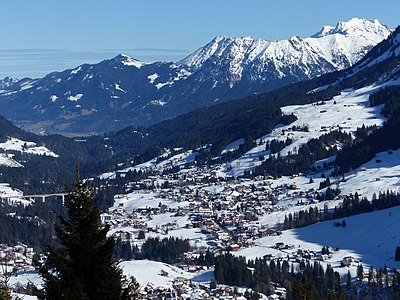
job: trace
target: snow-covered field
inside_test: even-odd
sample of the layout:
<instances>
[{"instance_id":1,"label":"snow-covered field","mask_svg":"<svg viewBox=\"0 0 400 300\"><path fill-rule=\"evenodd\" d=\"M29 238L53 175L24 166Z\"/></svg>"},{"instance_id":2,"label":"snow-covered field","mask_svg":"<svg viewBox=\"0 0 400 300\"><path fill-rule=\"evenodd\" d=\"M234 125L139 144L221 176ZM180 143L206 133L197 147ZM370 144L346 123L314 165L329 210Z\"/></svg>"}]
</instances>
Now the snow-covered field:
<instances>
[{"instance_id":1,"label":"snow-covered field","mask_svg":"<svg viewBox=\"0 0 400 300\"><path fill-rule=\"evenodd\" d=\"M168 150L160 156L148 161L141 164L136 165L136 166L118 170L118 172L122 177L126 173L130 171L145 171L158 170L162 170L167 167L178 166L182 167L188 163L192 163L198 153L192 150L177 154L165 159L172 151ZM116 175L116 172L108 172L100 175L99 178L102 179L115 179Z\"/></svg>"},{"instance_id":2,"label":"snow-covered field","mask_svg":"<svg viewBox=\"0 0 400 300\"><path fill-rule=\"evenodd\" d=\"M400 206L388 209L367 213L345 218L347 225L346 227L334 227L332 221L327 221L302 228L283 231L281 236L272 236L266 237L256 240L256 247L246 249L236 252L236 255L240 255L252 259L269 254L279 257L286 257L288 254L297 252L298 249L303 249L315 251L321 251L323 246L327 246L340 249L333 253L331 258L325 260L325 263L330 263L340 274L346 275L348 268L340 268L340 263L344 257L351 256L359 260L364 264L373 266L379 268L386 265L391 268L400 268L400 262L394 261L394 255L396 247L400 245ZM278 250L270 248L280 241L288 245L294 245L293 249ZM351 269L354 275L356 264Z\"/></svg>"},{"instance_id":3,"label":"snow-covered field","mask_svg":"<svg viewBox=\"0 0 400 300\"><path fill-rule=\"evenodd\" d=\"M341 182L339 187L344 194L354 193L357 191L361 196L366 197L371 200L374 193L378 196L379 192L384 192L388 190L395 192L400 192L400 150L395 151L385 152L379 153L370 161L350 173L346 174L346 182Z\"/></svg>"},{"instance_id":4,"label":"snow-covered field","mask_svg":"<svg viewBox=\"0 0 400 300\"><path fill-rule=\"evenodd\" d=\"M8 167L22 167L24 166L15 160L13 158L14 154L0 153L0 165Z\"/></svg>"},{"instance_id":5,"label":"snow-covered field","mask_svg":"<svg viewBox=\"0 0 400 300\"><path fill-rule=\"evenodd\" d=\"M137 280L142 288L146 286L149 282L154 287L160 286L167 287L172 287L174 279L178 277L189 278L193 277L193 274L184 271L176 267L160 262L145 260L138 260L134 261L125 261L120 264L123 270L123 273L128 276L134 276ZM164 276L161 275L162 270L168 273L168 275Z\"/></svg>"},{"instance_id":6,"label":"snow-covered field","mask_svg":"<svg viewBox=\"0 0 400 300\"><path fill-rule=\"evenodd\" d=\"M160 198L157 193L150 192L144 191L136 191L131 193L123 195L116 195L114 199L115 200L114 207L115 208L119 207L123 207L126 211L130 212L134 209L143 208L153 208L158 207L160 203L172 208L183 207L187 206L189 204L186 202L177 202L171 199Z\"/></svg>"},{"instance_id":7,"label":"snow-covered field","mask_svg":"<svg viewBox=\"0 0 400 300\"><path fill-rule=\"evenodd\" d=\"M17 189L12 188L8 183L0 183L0 200L3 201L8 201L11 203L23 203L21 204L28 205L32 203L30 202L32 201L23 199L23 192Z\"/></svg>"},{"instance_id":8,"label":"snow-covered field","mask_svg":"<svg viewBox=\"0 0 400 300\"><path fill-rule=\"evenodd\" d=\"M48 156L57 158L59 156L44 146L37 146L36 143L28 141L24 141L16 138L9 138L6 142L0 143L0 149L2 149L6 151L16 151L29 154L40 155Z\"/></svg>"}]
</instances>

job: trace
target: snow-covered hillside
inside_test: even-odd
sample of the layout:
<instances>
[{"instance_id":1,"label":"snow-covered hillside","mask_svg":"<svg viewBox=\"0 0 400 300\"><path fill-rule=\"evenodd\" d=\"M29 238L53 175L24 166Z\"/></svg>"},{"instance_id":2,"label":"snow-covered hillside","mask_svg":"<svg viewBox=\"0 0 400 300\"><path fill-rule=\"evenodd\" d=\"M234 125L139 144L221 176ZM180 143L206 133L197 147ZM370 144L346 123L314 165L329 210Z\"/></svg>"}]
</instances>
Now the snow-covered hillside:
<instances>
[{"instance_id":1,"label":"snow-covered hillside","mask_svg":"<svg viewBox=\"0 0 400 300\"><path fill-rule=\"evenodd\" d=\"M22 161L20 162L15 159L14 160L15 152L18 152L23 154L34 155L46 156L56 158L60 156L44 146L38 146L35 142L25 141L16 138L10 137L4 142L0 143L0 151L3 153L0 153L0 166L4 166L12 168L20 168L24 166Z\"/></svg>"},{"instance_id":2,"label":"snow-covered hillside","mask_svg":"<svg viewBox=\"0 0 400 300\"><path fill-rule=\"evenodd\" d=\"M23 192L17 189L13 188L7 183L0 183L0 202L6 202L10 204L19 204L28 205L32 203L32 201L31 200L27 200L23 198Z\"/></svg>"},{"instance_id":3,"label":"snow-covered hillside","mask_svg":"<svg viewBox=\"0 0 400 300\"><path fill-rule=\"evenodd\" d=\"M161 171L169 167L179 167L183 168L186 164L194 162L195 157L199 152L191 150L176 154L171 156L171 150L166 150L165 153L151 160L133 167L126 168L116 171L104 173L99 176L100 179L115 179L117 172L120 176L125 177L127 172L134 171L140 171L144 172L155 171Z\"/></svg>"},{"instance_id":4,"label":"snow-covered hillside","mask_svg":"<svg viewBox=\"0 0 400 300\"><path fill-rule=\"evenodd\" d=\"M257 165L261 165L262 161L258 157L263 156L265 160L269 157L270 151L265 150L266 143L273 140L284 141L288 138L293 140L292 144L280 151L280 156L286 156L289 152L294 153L304 144L311 139L318 138L322 135L337 130L353 133L362 125L369 126L376 125L381 127L385 119L380 113L382 106L370 107L369 100L369 95L386 86L400 84L400 79L377 85L373 85L355 90L347 90L332 99L323 103L298 106L289 106L281 108L284 114L293 114L297 117L296 121L286 126L278 126L269 134L257 140L258 146L250 150L243 156L222 167L221 174L225 173L235 176L242 175L244 171L253 170ZM293 130L294 127L307 128L307 130Z\"/></svg>"},{"instance_id":5,"label":"snow-covered hillside","mask_svg":"<svg viewBox=\"0 0 400 300\"><path fill-rule=\"evenodd\" d=\"M48 156L56 158L58 157L58 155L44 146L37 146L35 142L24 141L16 138L9 138L6 142L2 143L0 143L0 149L1 149L5 151L15 151L29 154L40 155Z\"/></svg>"},{"instance_id":6,"label":"snow-covered hillside","mask_svg":"<svg viewBox=\"0 0 400 300\"><path fill-rule=\"evenodd\" d=\"M18 79L10 77L6 77L2 79L0 79L0 92L1 94L1 90L7 89L7 88L11 86L17 82L18 82Z\"/></svg>"},{"instance_id":7,"label":"snow-covered hillside","mask_svg":"<svg viewBox=\"0 0 400 300\"><path fill-rule=\"evenodd\" d=\"M138 260L136 261L126 261L121 263L121 266L125 275L134 276L138 281L142 288L146 287L149 284L156 287L160 286L167 287L172 287L174 282L174 278L181 277L189 279L193 277L193 275L178 268L171 265L165 263L146 260ZM162 276L162 271L167 272L168 276Z\"/></svg>"},{"instance_id":8,"label":"snow-covered hillside","mask_svg":"<svg viewBox=\"0 0 400 300\"><path fill-rule=\"evenodd\" d=\"M0 165L8 167L22 167L24 166L15 160L13 158L14 155L13 154L1 153L0 156Z\"/></svg>"},{"instance_id":9,"label":"snow-covered hillside","mask_svg":"<svg viewBox=\"0 0 400 300\"><path fill-rule=\"evenodd\" d=\"M334 265L343 276L347 273L348 268L338 268L343 258L347 256L351 256L367 265L371 265L378 268L386 264L391 268L400 268L400 263L394 260L395 249L400 244L400 223L398 222L400 215L400 206L388 209L345 218L346 223L346 227L334 227L332 221L323 222L303 228L284 231L281 236L268 237L257 240L256 247L237 252L237 255L242 255L252 259L256 257L262 257L267 254L272 254L280 257L284 257L300 248L315 251L320 251L323 246L326 246L340 249L324 262ZM296 246L291 250L286 250L282 251L274 249L275 244L281 242ZM357 264L356 262L350 270L355 274L355 268Z\"/></svg>"}]
</instances>

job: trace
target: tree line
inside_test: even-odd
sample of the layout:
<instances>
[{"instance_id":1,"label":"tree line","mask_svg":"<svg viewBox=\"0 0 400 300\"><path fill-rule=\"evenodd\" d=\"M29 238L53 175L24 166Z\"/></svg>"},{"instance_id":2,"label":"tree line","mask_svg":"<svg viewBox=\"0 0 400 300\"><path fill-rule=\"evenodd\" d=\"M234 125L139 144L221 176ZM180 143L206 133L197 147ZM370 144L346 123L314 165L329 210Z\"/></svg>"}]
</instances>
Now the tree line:
<instances>
[{"instance_id":1,"label":"tree line","mask_svg":"<svg viewBox=\"0 0 400 300\"><path fill-rule=\"evenodd\" d=\"M311 207L307 210L301 210L297 212L286 214L283 226L285 229L298 228L314 224L322 221L338 219L364 213L395 207L400 205L400 194L392 191L385 192L380 192L378 196L374 194L371 202L365 197L360 198L357 192L353 195L344 196L341 204L336 206L332 211L328 209L327 204L322 211L315 207Z\"/></svg>"},{"instance_id":2,"label":"tree line","mask_svg":"<svg viewBox=\"0 0 400 300\"><path fill-rule=\"evenodd\" d=\"M263 258L258 258L248 261L243 257L237 257L230 254L225 254L215 258L215 267L214 271L216 282L233 286L246 286L266 295L270 295L274 293L274 289L272 283L276 283L286 289L286 299L344 299L344 288L341 283L339 274L329 265L324 269L318 262L313 263L302 260L296 267L286 259L270 260Z\"/></svg>"}]
</instances>

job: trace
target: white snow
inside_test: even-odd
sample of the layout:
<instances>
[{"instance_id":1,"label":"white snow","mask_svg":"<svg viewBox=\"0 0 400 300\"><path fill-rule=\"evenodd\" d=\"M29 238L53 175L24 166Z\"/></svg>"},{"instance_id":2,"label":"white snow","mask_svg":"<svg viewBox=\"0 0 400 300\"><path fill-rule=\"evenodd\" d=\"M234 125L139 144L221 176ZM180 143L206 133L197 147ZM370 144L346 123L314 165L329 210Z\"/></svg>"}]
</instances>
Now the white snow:
<instances>
[{"instance_id":1,"label":"white snow","mask_svg":"<svg viewBox=\"0 0 400 300\"><path fill-rule=\"evenodd\" d=\"M155 85L157 89L160 89L164 87L165 86L170 86L174 84L176 82L180 80L185 79L192 75L192 72L188 71L185 67L184 65L175 65L175 63L172 67L172 70L178 70L177 75L176 73L175 77L171 77L167 82L162 83L158 83ZM151 75L152 76L155 74Z\"/></svg>"},{"instance_id":2,"label":"white snow","mask_svg":"<svg viewBox=\"0 0 400 300\"><path fill-rule=\"evenodd\" d=\"M366 163L353 172L345 174L346 182L340 182L339 187L344 194L354 193L357 192L358 194L371 200L374 193L378 196L380 192L385 192L388 190L395 192L400 192L400 150L395 151L385 152L378 153L371 161Z\"/></svg>"},{"instance_id":3,"label":"white snow","mask_svg":"<svg viewBox=\"0 0 400 300\"><path fill-rule=\"evenodd\" d=\"M81 67L79 67L77 68L73 70L72 70L70 74L72 75L76 74L81 71Z\"/></svg>"},{"instance_id":4,"label":"white snow","mask_svg":"<svg viewBox=\"0 0 400 300\"><path fill-rule=\"evenodd\" d=\"M93 74L85 74L84 79L83 77L82 82L87 81L85 80L89 80L93 78Z\"/></svg>"},{"instance_id":5,"label":"white snow","mask_svg":"<svg viewBox=\"0 0 400 300\"><path fill-rule=\"evenodd\" d=\"M51 95L50 98L50 99L53 103L57 101L56 100L58 99L58 96L55 95Z\"/></svg>"},{"instance_id":6,"label":"white snow","mask_svg":"<svg viewBox=\"0 0 400 300\"><path fill-rule=\"evenodd\" d=\"M123 65L127 66L131 66L135 67L139 69L145 65L147 64L143 62L141 62L124 54L121 54L122 59L121 61Z\"/></svg>"},{"instance_id":7,"label":"white snow","mask_svg":"<svg viewBox=\"0 0 400 300\"><path fill-rule=\"evenodd\" d=\"M13 188L7 183L0 183L0 200L4 201L8 201L11 204L16 203L20 203L26 205L32 204L31 203L31 201L23 198L23 192L17 189Z\"/></svg>"},{"instance_id":8,"label":"white snow","mask_svg":"<svg viewBox=\"0 0 400 300\"><path fill-rule=\"evenodd\" d=\"M172 288L175 278L184 278L197 283L208 284L214 277L212 268L205 271L194 273L190 273L172 265L160 262L148 260L133 260L131 261L123 261L119 263L124 275L128 277L128 278L132 276L136 279L140 286L141 291L148 285L155 288L159 287L168 288ZM42 288L43 282L39 274L34 272L11 277L10 284L12 286L19 284L24 285L31 283L35 284L38 288ZM17 294L22 299L33 300L37 299L36 297L27 295ZM162 271L167 272L162 276Z\"/></svg>"},{"instance_id":9,"label":"white snow","mask_svg":"<svg viewBox=\"0 0 400 300\"><path fill-rule=\"evenodd\" d=\"M153 74L148 76L147 78L150 80L150 84L154 84L155 80L160 76L156 73Z\"/></svg>"},{"instance_id":10,"label":"white snow","mask_svg":"<svg viewBox=\"0 0 400 300\"><path fill-rule=\"evenodd\" d=\"M74 96L69 96L67 99L70 101L75 101L75 102L82 98L83 94L77 94Z\"/></svg>"},{"instance_id":11,"label":"white snow","mask_svg":"<svg viewBox=\"0 0 400 300\"><path fill-rule=\"evenodd\" d=\"M154 99L149 102L152 105L159 106L163 106L168 103L168 102L158 99Z\"/></svg>"},{"instance_id":12,"label":"white snow","mask_svg":"<svg viewBox=\"0 0 400 300\"><path fill-rule=\"evenodd\" d=\"M44 146L38 146L33 142L25 141L15 138L10 137L6 142L2 143L0 143L0 149L2 149L8 151L16 151L31 154L49 156L57 158L60 155L58 155L50 150Z\"/></svg>"},{"instance_id":13,"label":"white snow","mask_svg":"<svg viewBox=\"0 0 400 300\"><path fill-rule=\"evenodd\" d=\"M134 276L139 283L142 289L149 283L156 287L172 287L174 279L178 277L189 278L193 277L193 274L184 271L178 268L168 264L160 262L145 260L137 260L133 261L127 261L121 262L120 266L121 266L125 275L130 276ZM161 276L162 271L168 272L168 276Z\"/></svg>"},{"instance_id":14,"label":"white snow","mask_svg":"<svg viewBox=\"0 0 400 300\"><path fill-rule=\"evenodd\" d=\"M127 211L130 212L134 209L143 208L151 208L158 207L160 203L165 204L169 207L175 208L179 207L183 207L187 206L187 202L177 202L173 200L159 198L156 193L151 192L147 191L136 191L131 193L122 195L116 195L114 198L115 202L114 204L114 208L121 206Z\"/></svg>"},{"instance_id":15,"label":"white snow","mask_svg":"<svg viewBox=\"0 0 400 300\"><path fill-rule=\"evenodd\" d=\"M241 144L244 144L244 139L242 138L243 139L239 139L235 141L234 141L226 146L224 149L225 150L222 150L221 154L223 154L227 152L231 152L238 149Z\"/></svg>"},{"instance_id":16,"label":"white snow","mask_svg":"<svg viewBox=\"0 0 400 300\"><path fill-rule=\"evenodd\" d=\"M8 167L22 167L24 166L15 160L13 158L14 155L13 154L1 153L0 156L0 165Z\"/></svg>"},{"instance_id":17,"label":"white snow","mask_svg":"<svg viewBox=\"0 0 400 300\"><path fill-rule=\"evenodd\" d=\"M21 91L26 90L32 88L37 81L38 80L31 80L27 81L22 84L21 85L20 89Z\"/></svg>"},{"instance_id":18,"label":"white snow","mask_svg":"<svg viewBox=\"0 0 400 300\"><path fill-rule=\"evenodd\" d=\"M185 164L193 162L198 152L190 150L182 153L177 154L167 159L162 159L168 156L171 153L169 149L168 151L158 157L144 163L137 165L133 167L126 168L118 171L118 173L125 173L136 170L136 171L163 170L165 167L178 165L183 167ZM102 179L115 178L115 172L109 172L100 175L99 178ZM156 161L161 159L162 160L158 163Z\"/></svg>"},{"instance_id":19,"label":"white snow","mask_svg":"<svg viewBox=\"0 0 400 300\"><path fill-rule=\"evenodd\" d=\"M116 83L115 84L115 89L124 92L122 93L126 93L126 90L122 89L120 85Z\"/></svg>"},{"instance_id":20,"label":"white snow","mask_svg":"<svg viewBox=\"0 0 400 300\"><path fill-rule=\"evenodd\" d=\"M173 83L172 81L168 81L170 82L160 83L156 84L156 88L159 89L160 89L165 86L172 85Z\"/></svg>"}]
</instances>

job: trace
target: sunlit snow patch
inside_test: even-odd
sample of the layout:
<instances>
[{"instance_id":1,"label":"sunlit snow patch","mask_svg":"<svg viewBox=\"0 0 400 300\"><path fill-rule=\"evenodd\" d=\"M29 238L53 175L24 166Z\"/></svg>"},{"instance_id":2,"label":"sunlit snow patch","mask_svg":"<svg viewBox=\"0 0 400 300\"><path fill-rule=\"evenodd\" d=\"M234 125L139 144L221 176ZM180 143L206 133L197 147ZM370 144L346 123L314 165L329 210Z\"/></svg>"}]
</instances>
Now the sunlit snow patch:
<instances>
[{"instance_id":1,"label":"sunlit snow patch","mask_svg":"<svg viewBox=\"0 0 400 300\"><path fill-rule=\"evenodd\" d=\"M6 142L2 143L0 143L0 149L12 151L17 151L19 152L31 154L48 156L58 158L56 157L60 156L50 150L44 146L37 146L35 142L33 142L25 141L14 138L9 138Z\"/></svg>"},{"instance_id":2,"label":"sunlit snow patch","mask_svg":"<svg viewBox=\"0 0 400 300\"><path fill-rule=\"evenodd\" d=\"M69 96L67 99L70 101L75 101L75 102L82 98L83 94L77 94L74 96Z\"/></svg>"}]
</instances>

